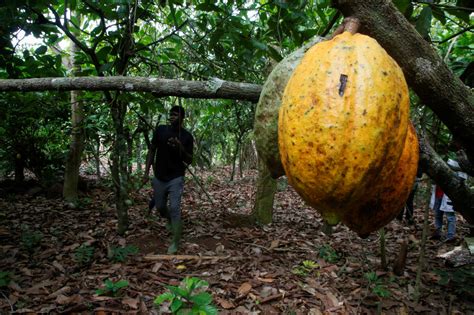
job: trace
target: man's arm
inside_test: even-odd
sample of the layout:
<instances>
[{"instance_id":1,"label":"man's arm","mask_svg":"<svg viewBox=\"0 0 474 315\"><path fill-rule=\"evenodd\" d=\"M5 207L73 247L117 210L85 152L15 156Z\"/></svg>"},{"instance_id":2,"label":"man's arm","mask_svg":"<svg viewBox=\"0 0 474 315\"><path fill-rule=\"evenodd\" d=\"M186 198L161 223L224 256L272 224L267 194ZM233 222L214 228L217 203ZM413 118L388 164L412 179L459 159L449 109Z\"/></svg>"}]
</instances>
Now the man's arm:
<instances>
[{"instance_id":1,"label":"man's arm","mask_svg":"<svg viewBox=\"0 0 474 315\"><path fill-rule=\"evenodd\" d=\"M176 147L177 146L181 157L182 157L183 162L187 164L191 164L192 163L193 155L193 139L192 137L183 144L177 137L176 137L169 139L169 144L170 142L171 146Z\"/></svg>"}]
</instances>

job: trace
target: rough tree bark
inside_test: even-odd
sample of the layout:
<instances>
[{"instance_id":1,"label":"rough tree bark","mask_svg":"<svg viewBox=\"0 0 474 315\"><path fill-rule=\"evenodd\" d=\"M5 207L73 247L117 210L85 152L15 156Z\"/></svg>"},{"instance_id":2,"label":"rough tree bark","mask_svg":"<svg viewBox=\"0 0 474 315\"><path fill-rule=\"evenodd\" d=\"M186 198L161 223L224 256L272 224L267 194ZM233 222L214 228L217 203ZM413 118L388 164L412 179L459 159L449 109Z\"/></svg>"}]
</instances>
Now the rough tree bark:
<instances>
[{"instance_id":1,"label":"rough tree bark","mask_svg":"<svg viewBox=\"0 0 474 315\"><path fill-rule=\"evenodd\" d=\"M257 102L261 91L261 85L256 84L225 81L216 78L208 81L192 81L152 78L120 76L114 77L87 77L65 78L40 78L28 79L0 80L0 92L13 91L44 91L48 90L57 91L85 90L94 91L128 91L151 92L155 97L174 96L189 98L218 99L226 99L245 100L253 102Z\"/></svg>"},{"instance_id":2,"label":"rough tree bark","mask_svg":"<svg viewBox=\"0 0 474 315\"><path fill-rule=\"evenodd\" d=\"M83 122L84 117L83 106L79 96L80 96L80 91L75 90L70 93L71 107L71 122L72 126L71 141L65 165L65 171L63 189L63 198L67 201L73 203L77 201L78 195L79 169L81 163L85 137ZM81 71L81 67L76 55L79 49L75 43L72 43L71 49L72 69L73 76L77 76Z\"/></svg>"},{"instance_id":3,"label":"rough tree bark","mask_svg":"<svg viewBox=\"0 0 474 315\"><path fill-rule=\"evenodd\" d=\"M435 114L442 120L452 133L462 144L472 164L474 160L474 95L468 87L452 73L434 49L421 36L389 0L333 0L333 6L340 10L346 17L350 16L358 18L361 23L360 32L367 34L377 40L397 62L402 68L409 85L417 94L423 103L432 109ZM434 181L438 183L451 199L455 207L470 223L474 225L474 192L456 178L455 174L439 157L427 142L420 137L421 159L427 173Z\"/></svg>"},{"instance_id":4,"label":"rough tree bark","mask_svg":"<svg viewBox=\"0 0 474 315\"><path fill-rule=\"evenodd\" d=\"M468 87L457 77L452 73L442 59L426 40L422 37L408 21L396 8L390 0L333 0L333 5L342 12L345 17L350 16L357 17L361 23L360 32L367 34L376 39L398 63L402 68L409 85L417 94L425 105L426 103L446 125L455 137L461 141L469 157L470 161L474 161L474 95Z\"/></svg>"},{"instance_id":5,"label":"rough tree bark","mask_svg":"<svg viewBox=\"0 0 474 315\"><path fill-rule=\"evenodd\" d=\"M465 181L457 177L455 172L439 157L431 146L422 132L419 132L420 156L421 165L431 179L432 179L437 183L450 198L453 202L454 206L470 224L474 224L474 190L469 187L465 182Z\"/></svg>"},{"instance_id":6,"label":"rough tree bark","mask_svg":"<svg viewBox=\"0 0 474 315\"><path fill-rule=\"evenodd\" d=\"M268 224L272 223L273 216L273 212L274 198L277 191L277 181L272 177L270 172L267 167L266 163L259 157L258 160L258 176L256 184L256 195L251 216L254 222L261 224Z\"/></svg>"}]
</instances>

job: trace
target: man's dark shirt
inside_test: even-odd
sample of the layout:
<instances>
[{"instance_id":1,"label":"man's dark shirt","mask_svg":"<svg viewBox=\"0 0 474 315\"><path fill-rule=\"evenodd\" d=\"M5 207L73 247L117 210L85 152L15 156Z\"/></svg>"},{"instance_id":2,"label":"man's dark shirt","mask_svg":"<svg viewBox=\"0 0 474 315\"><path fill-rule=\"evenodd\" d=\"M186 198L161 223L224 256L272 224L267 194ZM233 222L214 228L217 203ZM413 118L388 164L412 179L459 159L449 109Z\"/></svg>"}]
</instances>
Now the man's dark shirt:
<instances>
[{"instance_id":1,"label":"man's dark shirt","mask_svg":"<svg viewBox=\"0 0 474 315\"><path fill-rule=\"evenodd\" d=\"M184 128L176 129L169 125L161 125L156 128L152 141L152 147L156 148L156 153L154 167L154 174L157 179L164 181L168 181L180 176L184 176L186 166L183 162L189 165L192 161L193 147L193 136L186 130ZM186 151L190 155L189 157L179 149L179 144L174 147L168 144L168 139L175 137L179 139Z\"/></svg>"}]
</instances>

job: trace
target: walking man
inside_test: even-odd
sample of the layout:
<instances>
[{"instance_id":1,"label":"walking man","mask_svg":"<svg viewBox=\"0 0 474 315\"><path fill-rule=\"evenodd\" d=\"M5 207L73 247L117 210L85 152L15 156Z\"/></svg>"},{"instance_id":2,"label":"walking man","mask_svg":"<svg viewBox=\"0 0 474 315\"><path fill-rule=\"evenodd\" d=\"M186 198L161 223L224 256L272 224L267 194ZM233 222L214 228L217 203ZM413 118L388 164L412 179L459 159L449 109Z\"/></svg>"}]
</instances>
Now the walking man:
<instances>
[{"instance_id":1,"label":"walking man","mask_svg":"<svg viewBox=\"0 0 474 315\"><path fill-rule=\"evenodd\" d=\"M185 116L184 108L180 106L174 106L170 109L169 116L169 125L159 125L154 132L151 144L148 152L145 170L144 181L148 181L149 176L150 166L153 165L154 177L152 181L153 185L155 205L158 211L163 214L168 218L171 227L172 237L172 241L168 249L168 254L175 254L178 250L182 232L181 205L181 200L184 184L184 177L186 166L192 162L193 154L193 144L194 140L192 135L182 127Z\"/></svg>"}]
</instances>

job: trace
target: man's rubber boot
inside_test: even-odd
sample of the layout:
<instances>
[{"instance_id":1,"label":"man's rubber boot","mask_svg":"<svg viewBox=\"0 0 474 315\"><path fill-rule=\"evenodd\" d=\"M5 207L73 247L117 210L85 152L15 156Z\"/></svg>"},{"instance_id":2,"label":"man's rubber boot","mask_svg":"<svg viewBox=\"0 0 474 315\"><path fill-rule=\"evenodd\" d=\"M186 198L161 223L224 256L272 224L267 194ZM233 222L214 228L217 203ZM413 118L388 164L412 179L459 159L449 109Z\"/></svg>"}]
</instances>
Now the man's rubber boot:
<instances>
[{"instance_id":1,"label":"man's rubber boot","mask_svg":"<svg viewBox=\"0 0 474 315\"><path fill-rule=\"evenodd\" d=\"M180 220L175 222L171 222L172 241L168 249L167 253L170 254L175 254L178 250L182 232L182 221Z\"/></svg>"}]
</instances>

